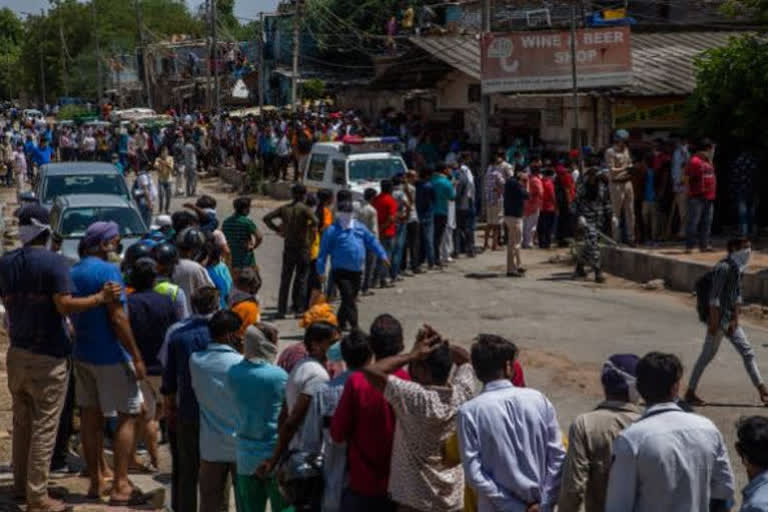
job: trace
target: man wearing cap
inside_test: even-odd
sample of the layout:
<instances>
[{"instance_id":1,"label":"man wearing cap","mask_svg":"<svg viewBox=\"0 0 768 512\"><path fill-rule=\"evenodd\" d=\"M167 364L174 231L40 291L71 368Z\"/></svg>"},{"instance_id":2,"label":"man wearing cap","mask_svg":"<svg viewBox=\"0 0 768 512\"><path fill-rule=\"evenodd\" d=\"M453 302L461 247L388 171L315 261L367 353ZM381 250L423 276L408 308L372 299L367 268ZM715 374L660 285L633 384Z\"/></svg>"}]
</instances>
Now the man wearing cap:
<instances>
[{"instance_id":1,"label":"man wearing cap","mask_svg":"<svg viewBox=\"0 0 768 512\"><path fill-rule=\"evenodd\" d=\"M118 421L114 439L114 480L110 501L117 506L142 502L128 478L128 467L134 442L136 417L142 410L142 397L138 384L147 375L144 362L133 335L125 305L126 299L122 277L118 268L106 260L117 250L120 237L118 225L113 222L96 221L88 227L78 249L81 259L70 271L77 297L92 295L110 282L120 286L119 300L73 316L76 339L74 350L74 368L77 404L81 409L81 437L90 480L88 495L97 499L106 489L102 473L103 429L104 417L118 413Z\"/></svg>"},{"instance_id":2,"label":"man wearing cap","mask_svg":"<svg viewBox=\"0 0 768 512\"><path fill-rule=\"evenodd\" d=\"M639 397L636 386L636 368L639 358L632 354L620 354L611 356L603 365L601 379L606 399L599 404L595 410L578 416L570 428L568 450L564 468L558 512L579 512L583 504L585 512L602 512L605 508L605 496L612 457L613 442L620 432L640 418L642 411L637 404Z\"/></svg>"},{"instance_id":3,"label":"man wearing cap","mask_svg":"<svg viewBox=\"0 0 768 512\"><path fill-rule=\"evenodd\" d=\"M292 201L270 212L263 218L265 225L284 239L284 246L278 305L278 311L277 318L284 318L287 311L289 289L293 279L293 313L297 315L301 314L305 308L310 266L310 250L315 234L318 223L316 216L310 207L305 204L306 188L301 184L294 184L291 189L292 195ZM275 224L275 219L279 219L281 224Z\"/></svg>"},{"instance_id":4,"label":"man wearing cap","mask_svg":"<svg viewBox=\"0 0 768 512\"><path fill-rule=\"evenodd\" d=\"M10 346L7 356L8 384L13 403L13 444L14 494L21 499L26 498L27 510L31 512L53 512L67 510L63 504L49 497L47 491L48 476L61 412L68 386L71 343L63 322L65 315L82 312L114 301L120 294L119 287L106 283L87 296L73 297L75 289L68 271L69 265L64 257L46 249L51 233L48 210L38 205L28 205L19 212L19 235L23 246L0 257L0 296L8 315Z\"/></svg>"},{"instance_id":5,"label":"man wearing cap","mask_svg":"<svg viewBox=\"0 0 768 512\"><path fill-rule=\"evenodd\" d=\"M358 327L358 320L356 300L360 288L366 249L374 251L388 268L389 262L386 251L372 233L354 218L352 202L345 201L338 204L336 218L333 224L323 233L319 254L316 265L317 273L321 280L325 274L327 258L331 258L331 278L340 290L341 298L341 304L338 311L339 328L343 329L348 325L353 328Z\"/></svg>"},{"instance_id":6,"label":"man wearing cap","mask_svg":"<svg viewBox=\"0 0 768 512\"><path fill-rule=\"evenodd\" d=\"M621 129L616 131L613 145L605 151L605 160L609 169L610 185L610 191L613 214L613 236L615 240L620 241L620 227L619 222L622 212L624 213L624 221L628 242L631 247L634 243L634 228L635 224L634 209L634 194L631 176L632 160L626 142L630 134L625 130Z\"/></svg>"}]
</instances>

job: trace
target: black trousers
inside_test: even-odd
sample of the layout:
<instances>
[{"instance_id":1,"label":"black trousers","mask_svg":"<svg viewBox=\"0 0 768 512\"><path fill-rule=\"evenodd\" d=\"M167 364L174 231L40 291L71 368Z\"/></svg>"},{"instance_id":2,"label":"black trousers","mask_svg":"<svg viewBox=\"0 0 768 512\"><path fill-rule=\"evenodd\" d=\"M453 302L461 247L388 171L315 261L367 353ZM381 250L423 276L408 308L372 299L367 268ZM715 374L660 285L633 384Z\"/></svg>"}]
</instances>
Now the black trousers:
<instances>
[{"instance_id":1,"label":"black trousers","mask_svg":"<svg viewBox=\"0 0 768 512\"><path fill-rule=\"evenodd\" d=\"M358 328L358 314L356 300L361 286L362 272L358 271L352 271L341 269L337 269L332 272L332 279L339 291L341 298L341 303L337 315L339 328L343 329L348 325L352 328Z\"/></svg>"},{"instance_id":2,"label":"black trousers","mask_svg":"<svg viewBox=\"0 0 768 512\"><path fill-rule=\"evenodd\" d=\"M178 505L179 483L179 460L178 443L176 430L176 426L168 429L168 438L171 457L171 511L179 511Z\"/></svg>"},{"instance_id":3,"label":"black trousers","mask_svg":"<svg viewBox=\"0 0 768 512\"><path fill-rule=\"evenodd\" d=\"M473 256L475 252L474 228L472 223L474 212L469 209L456 209L456 221L457 227L454 233L454 254L464 253Z\"/></svg>"},{"instance_id":4,"label":"black trousers","mask_svg":"<svg viewBox=\"0 0 768 512\"><path fill-rule=\"evenodd\" d=\"M445 233L445 228L448 224L448 216L435 214L435 236L432 244L435 249L435 264L439 266L442 262L440 260L440 244L443 240L443 236Z\"/></svg>"},{"instance_id":5,"label":"black trousers","mask_svg":"<svg viewBox=\"0 0 768 512\"><path fill-rule=\"evenodd\" d=\"M418 221L411 221L406 224L406 244L403 252L402 265L402 270L408 269L409 265L412 271L418 269L420 260L420 226Z\"/></svg>"},{"instance_id":6,"label":"black trousers","mask_svg":"<svg viewBox=\"0 0 768 512\"><path fill-rule=\"evenodd\" d=\"M537 229L539 244L540 248L547 249L551 246L552 236L556 216L556 212L545 212L541 211L539 219Z\"/></svg>"},{"instance_id":7,"label":"black trousers","mask_svg":"<svg viewBox=\"0 0 768 512\"><path fill-rule=\"evenodd\" d=\"M303 312L306 303L308 290L308 282L310 270L310 257L306 250L286 248L283 253L283 259L278 302L278 313L283 315L287 313L288 293L291 286L291 282L293 279L292 298L292 306L294 314Z\"/></svg>"}]
</instances>

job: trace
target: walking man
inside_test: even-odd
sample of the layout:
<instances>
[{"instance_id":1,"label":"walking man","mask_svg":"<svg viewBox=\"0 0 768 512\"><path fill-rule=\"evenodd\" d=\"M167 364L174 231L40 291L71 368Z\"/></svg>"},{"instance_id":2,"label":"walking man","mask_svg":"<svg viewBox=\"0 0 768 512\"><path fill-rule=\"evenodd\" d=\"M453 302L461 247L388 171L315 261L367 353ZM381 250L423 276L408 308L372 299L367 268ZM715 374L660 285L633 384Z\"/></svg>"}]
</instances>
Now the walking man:
<instances>
[{"instance_id":1,"label":"walking man","mask_svg":"<svg viewBox=\"0 0 768 512\"><path fill-rule=\"evenodd\" d=\"M358 319L356 299L360 288L363 268L365 260L366 250L374 250L385 266L390 266L387 253L377 239L363 225L353 218L353 206L351 202L343 202L338 205L336 218L334 222L323 234L316 269L321 281L325 275L327 258L331 258L331 278L338 288L341 295L341 304L338 311L339 328L343 330L348 326L352 328L358 328Z\"/></svg>"},{"instance_id":2,"label":"walking man","mask_svg":"<svg viewBox=\"0 0 768 512\"><path fill-rule=\"evenodd\" d=\"M700 379L706 367L716 355L723 337L727 337L742 357L744 365L753 384L757 389L763 403L768 404L768 391L758 368L754 351L739 323L739 310L741 302L741 282L742 274L749 264L751 253L751 244L747 238L739 238L728 241L728 257L715 265L709 297L708 325L703 348L691 374L685 400L691 404L701 406L707 403L695 394Z\"/></svg>"},{"instance_id":3,"label":"walking man","mask_svg":"<svg viewBox=\"0 0 768 512\"><path fill-rule=\"evenodd\" d=\"M291 186L293 201L267 214L263 219L265 225L284 239L284 246L277 315L278 320L286 317L288 301L288 294L293 278L293 303L292 312L296 315L302 314L307 301L308 283L310 268L310 250L317 227L318 221L312 209L305 204L306 192L304 185L298 183ZM279 226L274 223L274 219L280 219Z\"/></svg>"},{"instance_id":4,"label":"walking man","mask_svg":"<svg viewBox=\"0 0 768 512\"><path fill-rule=\"evenodd\" d=\"M13 407L12 457L15 497L26 502L28 512L62 512L67 509L64 504L49 497L47 489L49 472L60 416L68 388L71 345L69 337L64 327L64 315L82 312L113 302L121 295L118 284L106 284L91 295L74 298L75 289L68 270L69 266L65 258L46 248L51 233L48 210L37 205L23 207L19 215L19 236L23 244L21 248L7 253L0 259L0 297L8 315L10 346L7 356L8 382Z\"/></svg>"}]
</instances>

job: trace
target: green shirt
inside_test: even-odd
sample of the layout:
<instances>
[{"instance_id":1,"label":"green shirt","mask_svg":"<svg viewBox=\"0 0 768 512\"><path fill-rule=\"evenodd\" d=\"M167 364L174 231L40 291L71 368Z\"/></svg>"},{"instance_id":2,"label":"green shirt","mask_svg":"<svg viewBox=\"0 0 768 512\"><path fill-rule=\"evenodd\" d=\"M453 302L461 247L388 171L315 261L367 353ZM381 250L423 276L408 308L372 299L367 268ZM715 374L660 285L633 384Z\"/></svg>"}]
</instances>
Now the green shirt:
<instances>
[{"instance_id":1,"label":"green shirt","mask_svg":"<svg viewBox=\"0 0 768 512\"><path fill-rule=\"evenodd\" d=\"M255 223L249 217L242 215L234 214L225 220L222 225L222 231L225 236L231 252L232 260L232 267L239 268L253 266L255 262L253 251L248 249L251 237L259 232Z\"/></svg>"}]
</instances>

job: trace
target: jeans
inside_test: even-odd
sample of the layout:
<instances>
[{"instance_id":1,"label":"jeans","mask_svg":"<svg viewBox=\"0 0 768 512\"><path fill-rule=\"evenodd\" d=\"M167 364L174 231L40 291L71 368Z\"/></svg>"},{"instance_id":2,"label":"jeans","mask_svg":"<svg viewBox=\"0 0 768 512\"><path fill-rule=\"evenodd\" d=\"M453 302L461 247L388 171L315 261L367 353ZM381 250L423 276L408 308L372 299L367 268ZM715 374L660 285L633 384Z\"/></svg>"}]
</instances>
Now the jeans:
<instances>
[{"instance_id":1,"label":"jeans","mask_svg":"<svg viewBox=\"0 0 768 512\"><path fill-rule=\"evenodd\" d=\"M723 337L727 337L734 347L742 357L744 366L754 386L759 386L763 381L755 359L755 354L741 327L737 327L734 331L732 335L728 335L721 327L714 336L707 332L701 354L697 360L690 378L688 389L694 391L697 387L703 371L716 355Z\"/></svg>"},{"instance_id":2,"label":"jeans","mask_svg":"<svg viewBox=\"0 0 768 512\"><path fill-rule=\"evenodd\" d=\"M539 248L546 249L550 248L552 239L556 215L555 211L542 211L540 214L537 230L538 234Z\"/></svg>"},{"instance_id":3,"label":"jeans","mask_svg":"<svg viewBox=\"0 0 768 512\"><path fill-rule=\"evenodd\" d=\"M159 207L158 212L160 213L164 212L169 213L172 194L171 181L160 181L158 184Z\"/></svg>"},{"instance_id":4,"label":"jeans","mask_svg":"<svg viewBox=\"0 0 768 512\"><path fill-rule=\"evenodd\" d=\"M197 511L198 479L200 465L199 442L199 421L183 421L179 420L177 426L178 470L178 478L179 488L177 494L178 507L175 512Z\"/></svg>"},{"instance_id":5,"label":"jeans","mask_svg":"<svg viewBox=\"0 0 768 512\"><path fill-rule=\"evenodd\" d=\"M380 258L377 260L376 271L374 277L374 284L378 283L381 287L386 284L389 271L384 264L384 260ZM393 258L392 258L395 245L395 237L391 237L387 238L380 238L380 242L386 253L388 261L392 264Z\"/></svg>"},{"instance_id":6,"label":"jeans","mask_svg":"<svg viewBox=\"0 0 768 512\"><path fill-rule=\"evenodd\" d=\"M736 212L739 230L739 234L743 237L751 236L755 225L755 217L757 210L758 202L756 197L750 192L745 193L739 193L735 194L735 200Z\"/></svg>"},{"instance_id":7,"label":"jeans","mask_svg":"<svg viewBox=\"0 0 768 512\"><path fill-rule=\"evenodd\" d=\"M472 257L475 253L474 246L474 225L475 219L474 210L470 209L464 210L460 209L456 211L456 218L457 226L454 232L454 254L464 253Z\"/></svg>"},{"instance_id":8,"label":"jeans","mask_svg":"<svg viewBox=\"0 0 768 512\"><path fill-rule=\"evenodd\" d=\"M430 268L435 265L434 225L434 217L430 215L419 219L420 225L420 239L421 249L419 261L420 263L426 260Z\"/></svg>"},{"instance_id":9,"label":"jeans","mask_svg":"<svg viewBox=\"0 0 768 512\"><path fill-rule=\"evenodd\" d=\"M396 279L400 273L405 249L407 225L400 222L397 226L397 229L394 242L393 252L391 258L391 265L390 274L392 279Z\"/></svg>"},{"instance_id":10,"label":"jeans","mask_svg":"<svg viewBox=\"0 0 768 512\"><path fill-rule=\"evenodd\" d=\"M310 257L306 250L286 248L283 253L282 269L281 273L278 304L278 314L285 315L287 310L289 288L293 277L292 299L293 313L299 313L303 312L306 301L310 268Z\"/></svg>"},{"instance_id":11,"label":"jeans","mask_svg":"<svg viewBox=\"0 0 768 512\"><path fill-rule=\"evenodd\" d=\"M342 269L336 269L332 271L332 279L339 291L341 298L341 302L337 314L339 328L343 329L348 325L352 328L358 328L358 314L356 302L357 296L360 288L362 272Z\"/></svg>"},{"instance_id":12,"label":"jeans","mask_svg":"<svg viewBox=\"0 0 768 512\"><path fill-rule=\"evenodd\" d=\"M151 224L152 222L152 210L149 206L145 201L139 201L138 205L139 211L144 222L148 229Z\"/></svg>"},{"instance_id":13,"label":"jeans","mask_svg":"<svg viewBox=\"0 0 768 512\"><path fill-rule=\"evenodd\" d=\"M433 242L433 249L435 257L435 264L440 265L442 264L440 257L440 250L442 239L446 229L448 219L447 215L435 214L434 219L434 230L432 244Z\"/></svg>"},{"instance_id":14,"label":"jeans","mask_svg":"<svg viewBox=\"0 0 768 512\"><path fill-rule=\"evenodd\" d=\"M365 268L363 276L362 285L362 291L367 291L371 288L375 269L376 271L377 257L376 252L371 250L367 250L366 253Z\"/></svg>"},{"instance_id":15,"label":"jeans","mask_svg":"<svg viewBox=\"0 0 768 512\"><path fill-rule=\"evenodd\" d=\"M404 268L407 268L409 262L411 270L418 270L420 263L420 226L418 221L411 221L406 224L406 246L403 255Z\"/></svg>"},{"instance_id":16,"label":"jeans","mask_svg":"<svg viewBox=\"0 0 768 512\"><path fill-rule=\"evenodd\" d=\"M714 201L707 200L702 198L689 198L687 210L687 237L686 246L689 250L694 248L698 236L699 245L700 249L704 249L710 246L710 239L714 208Z\"/></svg>"}]
</instances>

